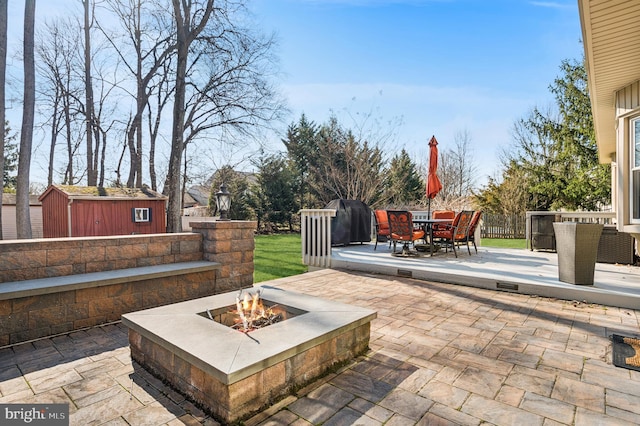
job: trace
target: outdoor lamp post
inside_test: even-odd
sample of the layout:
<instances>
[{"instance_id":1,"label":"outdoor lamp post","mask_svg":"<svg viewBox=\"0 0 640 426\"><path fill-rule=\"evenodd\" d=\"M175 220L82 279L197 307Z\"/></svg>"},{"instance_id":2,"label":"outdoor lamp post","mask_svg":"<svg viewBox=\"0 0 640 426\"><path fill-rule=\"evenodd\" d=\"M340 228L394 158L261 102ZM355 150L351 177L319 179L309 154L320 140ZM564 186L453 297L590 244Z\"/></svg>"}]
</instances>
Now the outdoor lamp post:
<instances>
[{"instance_id":1,"label":"outdoor lamp post","mask_svg":"<svg viewBox=\"0 0 640 426\"><path fill-rule=\"evenodd\" d=\"M230 220L228 217L228 212L230 208L231 202L231 194L227 191L226 184L222 183L219 191L215 193L217 207L220 213L220 216L219 220L224 221Z\"/></svg>"}]
</instances>

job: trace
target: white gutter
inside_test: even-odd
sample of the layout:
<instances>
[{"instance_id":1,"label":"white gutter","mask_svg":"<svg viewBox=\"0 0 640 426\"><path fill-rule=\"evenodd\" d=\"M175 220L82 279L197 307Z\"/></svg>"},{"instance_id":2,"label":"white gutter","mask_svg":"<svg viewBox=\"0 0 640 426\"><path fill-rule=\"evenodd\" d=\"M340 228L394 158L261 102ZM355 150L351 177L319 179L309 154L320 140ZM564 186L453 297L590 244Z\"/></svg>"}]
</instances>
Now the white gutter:
<instances>
[{"instance_id":1,"label":"white gutter","mask_svg":"<svg viewBox=\"0 0 640 426\"><path fill-rule=\"evenodd\" d=\"M68 235L66 236L71 237L72 235L72 227L71 208L71 204L73 203L73 199L69 199L68 206Z\"/></svg>"}]
</instances>

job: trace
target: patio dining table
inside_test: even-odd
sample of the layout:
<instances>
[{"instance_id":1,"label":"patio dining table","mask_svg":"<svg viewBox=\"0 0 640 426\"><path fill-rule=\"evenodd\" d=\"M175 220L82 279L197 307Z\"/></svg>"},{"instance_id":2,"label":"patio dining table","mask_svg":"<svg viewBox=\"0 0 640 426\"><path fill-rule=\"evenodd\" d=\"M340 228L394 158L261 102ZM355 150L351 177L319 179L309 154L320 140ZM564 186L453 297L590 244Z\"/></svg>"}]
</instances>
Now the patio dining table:
<instances>
[{"instance_id":1,"label":"patio dining table","mask_svg":"<svg viewBox=\"0 0 640 426\"><path fill-rule=\"evenodd\" d=\"M429 240L430 256L433 256L434 252L433 235L433 224L451 224L453 220L451 219L427 219L417 218L413 220L414 226L419 226L425 231L425 235L429 235Z\"/></svg>"}]
</instances>

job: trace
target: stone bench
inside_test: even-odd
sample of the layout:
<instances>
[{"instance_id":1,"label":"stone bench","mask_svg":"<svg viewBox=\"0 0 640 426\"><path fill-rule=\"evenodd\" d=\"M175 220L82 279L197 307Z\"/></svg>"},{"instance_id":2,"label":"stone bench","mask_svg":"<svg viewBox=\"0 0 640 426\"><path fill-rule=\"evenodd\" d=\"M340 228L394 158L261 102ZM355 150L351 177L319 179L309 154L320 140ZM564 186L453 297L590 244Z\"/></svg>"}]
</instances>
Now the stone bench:
<instances>
[{"instance_id":1,"label":"stone bench","mask_svg":"<svg viewBox=\"0 0 640 426\"><path fill-rule=\"evenodd\" d=\"M222 267L221 263L208 261L186 261L182 262L52 277L0 283L0 347L8 345L95 326L121 320L121 314L211 295L219 292L216 275Z\"/></svg>"},{"instance_id":2,"label":"stone bench","mask_svg":"<svg viewBox=\"0 0 640 426\"><path fill-rule=\"evenodd\" d=\"M0 283L0 300L41 295L67 291L147 280L215 270L221 267L220 263L205 261L192 261L130 268L45 278Z\"/></svg>"}]
</instances>

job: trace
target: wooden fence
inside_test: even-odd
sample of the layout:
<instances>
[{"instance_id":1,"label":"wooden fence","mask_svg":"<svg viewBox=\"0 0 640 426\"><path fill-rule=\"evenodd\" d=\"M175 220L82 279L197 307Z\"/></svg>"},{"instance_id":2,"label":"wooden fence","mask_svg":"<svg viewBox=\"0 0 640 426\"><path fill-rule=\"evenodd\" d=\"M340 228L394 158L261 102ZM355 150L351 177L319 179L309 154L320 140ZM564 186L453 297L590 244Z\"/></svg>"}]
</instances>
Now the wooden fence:
<instances>
[{"instance_id":1,"label":"wooden fence","mask_svg":"<svg viewBox=\"0 0 640 426\"><path fill-rule=\"evenodd\" d=\"M523 239L526 238L526 215L513 215L493 214L483 213L481 223L481 238L519 239Z\"/></svg>"}]
</instances>

